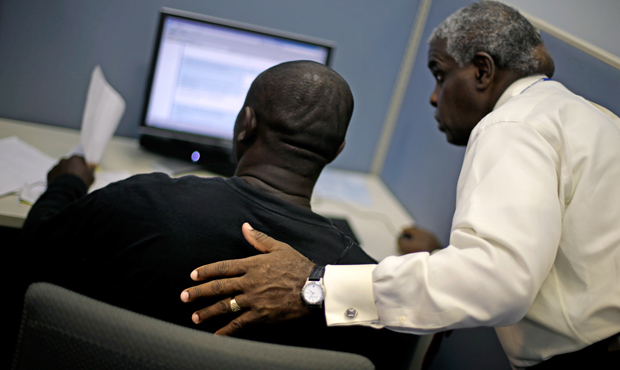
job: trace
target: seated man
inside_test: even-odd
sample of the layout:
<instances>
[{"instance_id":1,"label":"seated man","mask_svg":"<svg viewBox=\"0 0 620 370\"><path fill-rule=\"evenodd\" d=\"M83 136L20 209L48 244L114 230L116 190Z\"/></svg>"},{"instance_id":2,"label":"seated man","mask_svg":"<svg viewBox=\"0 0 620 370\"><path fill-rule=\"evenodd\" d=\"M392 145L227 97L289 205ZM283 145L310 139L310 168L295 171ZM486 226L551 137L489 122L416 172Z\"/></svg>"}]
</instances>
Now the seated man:
<instances>
[{"instance_id":1,"label":"seated man","mask_svg":"<svg viewBox=\"0 0 620 370\"><path fill-rule=\"evenodd\" d=\"M257 254L256 250L243 239L241 224L246 221L278 238L295 245L298 251L317 264L368 264L376 262L327 219L310 211L310 199L313 188L324 166L333 160L343 148L346 130L353 110L353 99L347 83L329 67L313 62L299 61L280 64L262 73L253 83L235 123L233 152L238 164L235 176L229 179L188 176L174 179L160 173L135 176L86 195L93 178L82 158L76 157L61 161L48 175L48 189L32 208L24 225L23 235L32 264L29 270L36 280L48 281L108 303L177 324L209 331L219 329L224 322L213 321L196 327L190 319L192 313L206 303L186 304L179 300L179 292L192 283L188 273L198 264L245 257ZM266 326L256 325L242 334L244 338L269 342L358 353L371 359L378 368L406 368L417 337L371 328L327 328L322 315L309 315L290 323Z\"/></svg>"}]
</instances>

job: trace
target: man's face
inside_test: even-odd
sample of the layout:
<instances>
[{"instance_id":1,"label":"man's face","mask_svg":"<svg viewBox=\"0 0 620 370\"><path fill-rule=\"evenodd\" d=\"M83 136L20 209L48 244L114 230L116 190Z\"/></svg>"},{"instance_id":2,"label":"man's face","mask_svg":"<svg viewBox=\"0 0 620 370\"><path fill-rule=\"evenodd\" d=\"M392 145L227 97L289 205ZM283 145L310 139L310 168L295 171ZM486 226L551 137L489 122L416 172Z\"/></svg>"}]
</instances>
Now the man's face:
<instances>
[{"instance_id":1,"label":"man's face","mask_svg":"<svg viewBox=\"0 0 620 370\"><path fill-rule=\"evenodd\" d=\"M430 98L430 104L436 108L435 115L439 129L446 134L447 141L456 145L467 145L470 134L474 127L487 114L481 110L480 99L480 93L476 88L476 68L473 63L468 63L460 68L457 63L446 51L446 40L438 39L430 43L428 55L428 66L436 81L436 85Z\"/></svg>"}]
</instances>

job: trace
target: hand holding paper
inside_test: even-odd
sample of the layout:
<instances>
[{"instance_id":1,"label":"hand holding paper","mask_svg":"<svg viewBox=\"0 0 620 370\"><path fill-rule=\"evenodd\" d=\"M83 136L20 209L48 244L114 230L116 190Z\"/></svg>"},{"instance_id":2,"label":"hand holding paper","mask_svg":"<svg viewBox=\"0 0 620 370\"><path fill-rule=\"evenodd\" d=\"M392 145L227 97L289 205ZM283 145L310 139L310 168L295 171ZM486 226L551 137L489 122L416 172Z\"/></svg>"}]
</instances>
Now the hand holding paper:
<instances>
[{"instance_id":1,"label":"hand holding paper","mask_svg":"<svg viewBox=\"0 0 620 370\"><path fill-rule=\"evenodd\" d=\"M96 66L92 73L83 114L80 143L68 154L67 158L77 155L85 158L90 173L101 160L106 147L115 131L124 112L126 104L122 98L109 84L105 79L100 66ZM46 161L38 161L45 167L45 171L37 170L37 181L22 181L17 185L22 186L20 200L32 205L46 189L44 178L47 170L53 166L54 160ZM100 172L90 191L103 187L110 182L121 180L131 175L128 171L110 173ZM85 181L88 185L92 185L92 179Z\"/></svg>"}]
</instances>

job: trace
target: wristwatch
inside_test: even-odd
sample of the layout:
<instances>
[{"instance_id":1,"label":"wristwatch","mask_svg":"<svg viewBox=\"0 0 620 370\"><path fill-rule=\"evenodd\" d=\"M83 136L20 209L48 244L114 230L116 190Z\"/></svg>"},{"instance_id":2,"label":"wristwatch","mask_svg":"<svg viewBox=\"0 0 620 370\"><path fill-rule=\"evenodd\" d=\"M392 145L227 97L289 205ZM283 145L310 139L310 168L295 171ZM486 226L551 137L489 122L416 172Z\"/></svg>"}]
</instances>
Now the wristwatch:
<instances>
[{"instance_id":1,"label":"wristwatch","mask_svg":"<svg viewBox=\"0 0 620 370\"><path fill-rule=\"evenodd\" d=\"M311 272L311 273L301 291L302 298L307 306L307 307L312 308L322 308L323 303L325 296L325 289L323 283L323 277L325 270L325 266L315 265Z\"/></svg>"}]
</instances>

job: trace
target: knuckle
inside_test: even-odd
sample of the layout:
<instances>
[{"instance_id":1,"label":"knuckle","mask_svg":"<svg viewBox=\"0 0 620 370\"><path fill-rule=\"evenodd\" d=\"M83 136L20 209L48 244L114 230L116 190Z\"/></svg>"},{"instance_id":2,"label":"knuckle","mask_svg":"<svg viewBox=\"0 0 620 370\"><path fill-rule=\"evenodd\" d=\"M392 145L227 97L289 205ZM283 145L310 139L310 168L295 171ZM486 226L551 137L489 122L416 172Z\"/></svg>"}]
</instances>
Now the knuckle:
<instances>
[{"instance_id":1,"label":"knuckle","mask_svg":"<svg viewBox=\"0 0 620 370\"><path fill-rule=\"evenodd\" d=\"M242 329L243 325L239 319L234 319L236 320L231 321L229 326L230 326L232 332L236 332Z\"/></svg>"},{"instance_id":2,"label":"knuckle","mask_svg":"<svg viewBox=\"0 0 620 370\"><path fill-rule=\"evenodd\" d=\"M211 289L212 293L216 295L220 295L222 294L224 290L224 286L221 280L215 280L211 282Z\"/></svg>"},{"instance_id":3,"label":"knuckle","mask_svg":"<svg viewBox=\"0 0 620 370\"><path fill-rule=\"evenodd\" d=\"M224 301L219 301L218 303L214 305L217 310L222 313L225 313L229 311L229 304L228 304Z\"/></svg>"},{"instance_id":4,"label":"knuckle","mask_svg":"<svg viewBox=\"0 0 620 370\"><path fill-rule=\"evenodd\" d=\"M229 270L231 266L231 264L228 260L220 262L217 266L216 264L216 270L217 274L222 275L226 275Z\"/></svg>"},{"instance_id":5,"label":"knuckle","mask_svg":"<svg viewBox=\"0 0 620 370\"><path fill-rule=\"evenodd\" d=\"M251 268L254 269L259 269L263 267L268 266L268 261L267 264L264 260L264 258L258 259L260 258L256 258L251 260ZM250 277L251 279L251 276L247 276Z\"/></svg>"},{"instance_id":6,"label":"knuckle","mask_svg":"<svg viewBox=\"0 0 620 370\"><path fill-rule=\"evenodd\" d=\"M202 286L196 286L191 288L190 288L187 290L189 294L189 298L192 299L197 298L195 297L200 297L202 296L204 292L203 291Z\"/></svg>"},{"instance_id":7,"label":"knuckle","mask_svg":"<svg viewBox=\"0 0 620 370\"><path fill-rule=\"evenodd\" d=\"M271 238L265 234L261 232L257 231L256 234L255 239L261 244L266 245L271 244L270 241Z\"/></svg>"}]
</instances>

